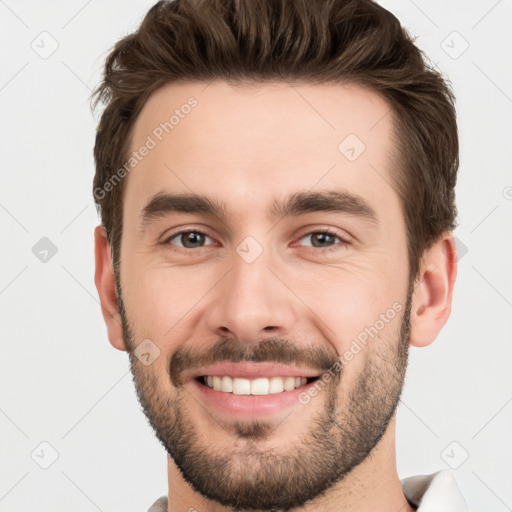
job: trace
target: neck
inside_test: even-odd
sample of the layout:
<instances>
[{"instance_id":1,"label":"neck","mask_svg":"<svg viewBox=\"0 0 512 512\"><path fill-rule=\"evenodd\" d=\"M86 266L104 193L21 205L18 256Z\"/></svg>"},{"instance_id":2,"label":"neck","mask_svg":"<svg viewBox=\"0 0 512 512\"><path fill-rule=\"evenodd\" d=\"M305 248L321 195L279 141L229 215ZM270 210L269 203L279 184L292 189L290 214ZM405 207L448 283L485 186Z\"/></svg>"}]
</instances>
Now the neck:
<instances>
[{"instance_id":1,"label":"neck","mask_svg":"<svg viewBox=\"0 0 512 512\"><path fill-rule=\"evenodd\" d=\"M379 512L415 512L404 496L396 468L395 427L396 416L394 416L381 440L364 462L355 468L340 482L325 492L322 496L308 502L303 506L292 511L296 512L366 512L370 510L379 510ZM169 494L168 512L229 512L231 509L209 500L194 491L184 479L172 459L168 456L168 472Z\"/></svg>"}]
</instances>

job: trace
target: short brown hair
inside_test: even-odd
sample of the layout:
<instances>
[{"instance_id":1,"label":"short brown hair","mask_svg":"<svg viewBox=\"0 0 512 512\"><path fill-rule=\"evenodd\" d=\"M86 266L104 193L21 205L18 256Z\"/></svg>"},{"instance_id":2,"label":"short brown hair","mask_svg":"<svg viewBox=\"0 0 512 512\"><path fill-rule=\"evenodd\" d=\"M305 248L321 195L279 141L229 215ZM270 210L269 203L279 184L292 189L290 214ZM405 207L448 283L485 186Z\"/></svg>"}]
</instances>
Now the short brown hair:
<instances>
[{"instance_id":1,"label":"short brown hair","mask_svg":"<svg viewBox=\"0 0 512 512\"><path fill-rule=\"evenodd\" d=\"M221 78L232 85L279 80L305 84L352 83L369 88L387 101L392 112L397 161L392 177L393 185L400 195L406 223L410 277L416 277L421 256L443 233L455 227L456 212L454 191L458 166L458 139L454 98L448 81L430 65L394 15L371 0L170 0L158 2L149 10L137 31L117 42L106 60L103 79L94 92L94 109L100 101L105 105L97 131L94 150L96 170L93 187L95 201L112 250L114 269L118 270L122 230L123 180L105 194L105 186L126 161L133 124L150 95L165 84L181 81L208 81Z\"/></svg>"}]
</instances>

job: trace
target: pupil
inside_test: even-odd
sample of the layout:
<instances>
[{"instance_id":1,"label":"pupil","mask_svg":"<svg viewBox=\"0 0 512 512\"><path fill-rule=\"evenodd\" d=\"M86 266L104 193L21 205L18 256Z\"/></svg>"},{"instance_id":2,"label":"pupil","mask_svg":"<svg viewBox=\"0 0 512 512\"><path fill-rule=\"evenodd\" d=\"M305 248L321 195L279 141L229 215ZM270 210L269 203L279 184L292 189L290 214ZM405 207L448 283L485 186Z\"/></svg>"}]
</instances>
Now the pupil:
<instances>
[{"instance_id":1,"label":"pupil","mask_svg":"<svg viewBox=\"0 0 512 512\"><path fill-rule=\"evenodd\" d=\"M193 246L200 244L203 236L202 234L194 232L190 232L190 233L184 235L185 237L185 241L184 245L186 246L190 246L190 244Z\"/></svg>"},{"instance_id":2,"label":"pupil","mask_svg":"<svg viewBox=\"0 0 512 512\"><path fill-rule=\"evenodd\" d=\"M322 238L324 243L325 242L327 237L327 242L329 241L328 239L334 236L328 233L320 233L315 236L313 236L313 244L315 247L318 246L315 242L315 240L318 240L319 238L321 243L322 242ZM322 245L320 242L320 245L321 247Z\"/></svg>"}]
</instances>

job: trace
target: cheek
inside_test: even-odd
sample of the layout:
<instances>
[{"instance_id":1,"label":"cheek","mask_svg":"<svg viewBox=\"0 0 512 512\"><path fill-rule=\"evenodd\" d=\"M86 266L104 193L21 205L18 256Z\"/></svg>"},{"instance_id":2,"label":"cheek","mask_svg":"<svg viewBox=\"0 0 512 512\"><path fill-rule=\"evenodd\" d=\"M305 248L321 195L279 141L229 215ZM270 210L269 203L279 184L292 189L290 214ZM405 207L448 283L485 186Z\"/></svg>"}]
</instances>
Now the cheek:
<instances>
[{"instance_id":1,"label":"cheek","mask_svg":"<svg viewBox=\"0 0 512 512\"><path fill-rule=\"evenodd\" d=\"M405 270L395 271L391 268L388 272L385 264L380 266L377 259L360 259L357 263L336 267L323 268L305 280L295 282L294 289L299 297L303 298L309 309L306 313L308 317L334 346L340 356L348 351L346 358L349 362L358 359L359 363L351 364L353 368L357 368L362 359L356 354L363 353L373 344L375 349L396 342L401 323L401 318L405 305L407 280Z\"/></svg>"},{"instance_id":2,"label":"cheek","mask_svg":"<svg viewBox=\"0 0 512 512\"><path fill-rule=\"evenodd\" d=\"M136 326L136 332L140 335L145 333L148 337L152 336L162 343L179 337L187 323L188 316L193 316L195 310L201 307L201 301L219 278L214 280L207 278L212 272L212 267L208 273L192 267L194 266L175 268L159 265L141 265L134 268L143 269L129 274L129 278L123 281L123 291L127 289L125 302L129 302L129 316Z\"/></svg>"}]
</instances>

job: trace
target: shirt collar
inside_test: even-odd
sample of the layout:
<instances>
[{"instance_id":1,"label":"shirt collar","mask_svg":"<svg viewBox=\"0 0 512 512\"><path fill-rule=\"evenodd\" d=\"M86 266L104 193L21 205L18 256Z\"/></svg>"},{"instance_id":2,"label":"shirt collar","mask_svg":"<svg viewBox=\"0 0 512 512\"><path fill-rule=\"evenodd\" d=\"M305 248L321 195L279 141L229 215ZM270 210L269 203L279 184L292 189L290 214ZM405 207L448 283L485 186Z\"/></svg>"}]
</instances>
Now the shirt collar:
<instances>
[{"instance_id":1,"label":"shirt collar","mask_svg":"<svg viewBox=\"0 0 512 512\"><path fill-rule=\"evenodd\" d=\"M467 506L452 474L449 470L442 470L429 475L420 475L408 477L401 480L401 482L404 494L411 503L417 507L418 512L467 512Z\"/></svg>"}]
</instances>

